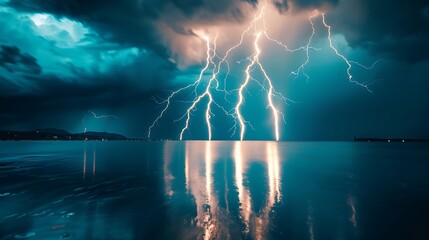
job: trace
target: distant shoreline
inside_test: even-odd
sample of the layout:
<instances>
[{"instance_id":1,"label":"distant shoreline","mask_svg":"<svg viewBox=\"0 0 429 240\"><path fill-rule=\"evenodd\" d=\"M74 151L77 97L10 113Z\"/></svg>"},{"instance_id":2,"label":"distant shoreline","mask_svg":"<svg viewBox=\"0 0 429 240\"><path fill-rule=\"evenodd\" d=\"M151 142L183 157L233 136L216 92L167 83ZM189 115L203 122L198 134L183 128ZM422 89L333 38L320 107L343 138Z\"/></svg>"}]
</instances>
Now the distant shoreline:
<instances>
[{"instance_id":1,"label":"distant shoreline","mask_svg":"<svg viewBox=\"0 0 429 240\"><path fill-rule=\"evenodd\" d=\"M139 141L144 142L167 141L178 141L180 140L164 139L156 139L134 138L129 138L119 134L104 132L92 132L92 131L80 133L70 133L61 129L48 128L46 129L39 129L28 131L14 131L0 130L0 141ZM338 142L414 142L429 142L429 139L417 138L359 138L355 137L351 140L301 140L279 141L282 142L311 142L315 141L324 142L329 142L333 141ZM207 141L207 139L195 139L193 140L185 140L188 141ZM245 140L246 142L253 141L275 141L273 140ZM211 140L214 141L240 141L228 139L226 140Z\"/></svg>"},{"instance_id":2,"label":"distant shoreline","mask_svg":"<svg viewBox=\"0 0 429 240\"><path fill-rule=\"evenodd\" d=\"M33 141L42 140L61 141L59 140L68 141L85 141L89 140L110 141L116 141L133 140L119 134L104 132L92 132L74 133L70 133L64 130L58 129L51 129L39 129L28 131L0 131L0 140L5 141Z\"/></svg>"},{"instance_id":3,"label":"distant shoreline","mask_svg":"<svg viewBox=\"0 0 429 240\"><path fill-rule=\"evenodd\" d=\"M354 141L357 142L429 142L429 139L420 139L394 138L354 138Z\"/></svg>"}]
</instances>

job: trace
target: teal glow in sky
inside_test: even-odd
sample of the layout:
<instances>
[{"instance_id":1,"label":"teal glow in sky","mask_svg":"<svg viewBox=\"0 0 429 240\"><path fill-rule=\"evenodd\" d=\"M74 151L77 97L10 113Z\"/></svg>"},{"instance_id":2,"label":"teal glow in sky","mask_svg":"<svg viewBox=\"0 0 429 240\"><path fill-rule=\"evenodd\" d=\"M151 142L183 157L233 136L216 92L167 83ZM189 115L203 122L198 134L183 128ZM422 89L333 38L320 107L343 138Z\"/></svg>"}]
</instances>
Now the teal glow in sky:
<instances>
[{"instance_id":1,"label":"teal glow in sky","mask_svg":"<svg viewBox=\"0 0 429 240\"><path fill-rule=\"evenodd\" d=\"M173 91L195 81L205 63L206 43L201 37L201 33L214 37L218 32L217 51L221 57L239 38L241 33L260 9L261 1L196 1L192 4L185 1L130 1L126 2L65 0L60 4L53 1L29 0L0 1L0 128L23 130L47 127L61 128L74 132L87 130L116 132L132 137L146 137L148 128L162 109L156 102L166 98ZM426 80L426 70L428 66L429 6L424 0L400 8L397 2L360 0L347 1L323 0L319 1L291 0L268 5L267 27L270 35L294 47L303 45L312 31L307 18L316 9L326 12L326 20L332 27L332 39L337 49L349 59L369 65L378 59L384 59L371 70L353 68L351 72L356 80L369 85L372 93L348 82L345 63L332 52L320 19L314 20L316 31L312 46L320 51L310 52L311 61L306 68L307 79L302 75L296 79L288 75L306 58L302 53L286 54L272 42L261 40L261 61L272 79L276 89L292 101L288 104L278 104L285 117L286 123L281 125L281 140L335 140L350 139L354 136L389 137L429 137L429 131L426 121L429 110L429 101L426 90L429 86ZM246 98L242 111L255 128L248 130L246 139L273 139L270 111L266 107L265 98L255 85L245 90ZM175 122L187 108L186 102L193 98L185 94L174 100L172 111L168 112L155 129L153 137L177 139L184 122ZM240 63L231 68L229 80L233 85L241 82L245 76L245 59L252 54L252 41L249 37L231 57L230 61ZM204 139L208 138L203 106L192 112L193 118L186 139ZM214 110L214 139L238 139L237 135L231 137L231 121ZM89 109L103 115L114 115L120 118L82 120ZM206 82L211 78L207 72L202 80ZM385 12L396 12L395 16L385 15ZM255 72L255 77L260 77L261 72ZM233 96L230 101L238 101Z\"/></svg>"}]
</instances>

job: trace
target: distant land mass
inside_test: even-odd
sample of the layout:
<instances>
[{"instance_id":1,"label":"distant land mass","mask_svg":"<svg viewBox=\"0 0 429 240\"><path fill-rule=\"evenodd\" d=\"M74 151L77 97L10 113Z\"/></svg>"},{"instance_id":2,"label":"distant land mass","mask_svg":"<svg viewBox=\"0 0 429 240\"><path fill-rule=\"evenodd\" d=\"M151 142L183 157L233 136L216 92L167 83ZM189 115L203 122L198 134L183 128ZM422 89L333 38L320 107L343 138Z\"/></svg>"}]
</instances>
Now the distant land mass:
<instances>
[{"instance_id":1,"label":"distant land mass","mask_svg":"<svg viewBox=\"0 0 429 240\"><path fill-rule=\"evenodd\" d=\"M0 140L5 141L10 141L33 140L94 140L100 140L119 141L130 140L144 140L142 139L131 139L119 134L104 132L94 132L90 131L81 133L70 133L64 130L60 129L50 128L44 129L39 129L28 131L10 131L0 130Z\"/></svg>"},{"instance_id":2,"label":"distant land mass","mask_svg":"<svg viewBox=\"0 0 429 240\"><path fill-rule=\"evenodd\" d=\"M56 141L60 140L65 141L130 141L170 141L170 139L155 139L133 138L129 138L119 134L106 132L100 132L90 131L79 133L71 133L67 131L62 129L50 128L46 128L42 129L38 129L27 131L5 130L0 130L0 141L26 141L49 140ZM429 142L429 138L364 138L354 137L354 142Z\"/></svg>"},{"instance_id":3,"label":"distant land mass","mask_svg":"<svg viewBox=\"0 0 429 240\"><path fill-rule=\"evenodd\" d=\"M417 138L360 138L354 137L354 141L359 142L428 142L429 140L429 139Z\"/></svg>"}]
</instances>

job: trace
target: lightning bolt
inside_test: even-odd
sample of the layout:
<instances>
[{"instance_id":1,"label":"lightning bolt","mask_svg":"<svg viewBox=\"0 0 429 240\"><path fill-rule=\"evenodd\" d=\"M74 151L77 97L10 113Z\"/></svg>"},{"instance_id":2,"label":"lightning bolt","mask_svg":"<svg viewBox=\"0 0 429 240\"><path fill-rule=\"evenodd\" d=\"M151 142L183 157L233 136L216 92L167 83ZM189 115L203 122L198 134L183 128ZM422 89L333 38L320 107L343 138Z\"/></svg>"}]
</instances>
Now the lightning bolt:
<instances>
[{"instance_id":1,"label":"lightning bolt","mask_svg":"<svg viewBox=\"0 0 429 240\"><path fill-rule=\"evenodd\" d=\"M309 50L312 49L317 51L321 49L319 49L311 47L312 42L315 34L315 29L313 21L313 17L314 19L317 15L317 12L316 12L308 18L311 25L312 31L312 32L306 45L303 49L305 50L306 58L305 62L299 66L297 70L291 72L291 75L295 75L295 79L298 78L301 73L305 76L306 80L307 81L308 81L310 77L306 74L305 70L305 66L309 63L310 59L310 55Z\"/></svg>"},{"instance_id":2,"label":"lightning bolt","mask_svg":"<svg viewBox=\"0 0 429 240\"><path fill-rule=\"evenodd\" d=\"M89 110L88 111L92 116L93 118L98 119L111 118L118 119L119 117L115 115L99 115L94 112L95 111ZM87 115L84 112L84 115L81 121L82 121L82 124L85 125L85 123ZM87 131L87 127L84 127L84 131L82 132L86 133Z\"/></svg>"},{"instance_id":3,"label":"lightning bolt","mask_svg":"<svg viewBox=\"0 0 429 240\"><path fill-rule=\"evenodd\" d=\"M212 115L211 108L212 103L214 102L213 97L211 91L211 86L214 81L216 77L215 73L214 72L212 76L210 79L207 84L205 91L200 95L195 98L191 106L187 109L186 114L187 117L185 127L182 128L180 135L180 141L181 139L182 141L184 132L188 129L191 116L190 117L191 112L196 106L204 97L208 97L208 103L206 107L205 117L208 130L208 139L211 140L212 138L212 131L211 124L210 120ZM203 37L207 43L207 67L211 64L215 65L214 69L216 69L216 65L213 61L214 56L215 58L216 52L216 43L217 35L214 41L214 44L213 55L210 55L210 41L209 37L204 35ZM200 75L201 78L203 73L203 71Z\"/></svg>"},{"instance_id":4,"label":"lightning bolt","mask_svg":"<svg viewBox=\"0 0 429 240\"><path fill-rule=\"evenodd\" d=\"M322 22L323 24L326 28L328 32L328 39L330 48L334 51L337 56L344 60L348 67L347 68L347 74L350 82L354 83L364 88L370 92L372 92L367 85L364 84L354 80L352 74L350 73L352 66L353 63L357 64L355 63L357 62L351 61L349 60L334 47L331 35L331 26L326 23L325 14L326 13L321 13L322 18ZM357 63L358 65L363 67L369 69L369 66L368 68L359 63Z\"/></svg>"},{"instance_id":5,"label":"lightning bolt","mask_svg":"<svg viewBox=\"0 0 429 240\"><path fill-rule=\"evenodd\" d=\"M159 103L160 104L165 104L164 108L151 125L148 130L148 138L151 138L151 134L152 130L158 123L170 106L171 102L175 96L188 89L194 87L194 92L196 93L197 88L201 81L207 69L209 68L211 60L211 51L210 42L208 37L204 35L203 38L206 42L207 49L206 54L207 55L206 59L206 63L204 67L200 72L198 79L193 83L183 87L173 92L169 95L167 99Z\"/></svg>"},{"instance_id":6,"label":"lightning bolt","mask_svg":"<svg viewBox=\"0 0 429 240\"><path fill-rule=\"evenodd\" d=\"M258 44L259 40L261 36L262 32L257 32L255 35L254 45L255 53L251 61L247 67L245 71L246 77L243 84L240 87L238 92L239 98L237 105L235 107L235 111L241 128L240 135L241 142L244 138L246 127L244 118L241 112L241 108L244 102L244 98L243 93L244 90L247 86L251 78L251 69L255 66L253 65L257 65L262 72L265 78L269 85L269 89L267 94L268 104L269 108L271 108L273 114L275 130L275 135L277 142L280 138L279 133L279 112L275 106L273 102L273 95L275 90L274 89L271 79L268 75L266 71L260 61L260 57L261 51Z\"/></svg>"},{"instance_id":7,"label":"lightning bolt","mask_svg":"<svg viewBox=\"0 0 429 240\"><path fill-rule=\"evenodd\" d=\"M214 105L226 115L234 120L234 124L230 130L234 136L238 127L240 140L244 140L247 126L253 127L244 117L242 113L242 109L245 102L244 92L248 87L251 81L258 84L262 92L266 93L267 107L272 113L274 135L276 140L280 141L280 120L286 121L284 115L275 103L275 99L279 99L286 104L293 101L284 96L274 88L273 82L263 65L260 58L262 51L259 45L260 40L263 37L284 49L288 53L294 53L299 51L305 53L305 60L295 70L291 71L290 76L295 76L295 79L302 75L308 80L310 78L305 71L306 66L310 63L311 51L319 51L320 49L312 46L313 40L316 33L314 19L320 17L328 35L329 48L347 65L346 73L349 81L362 87L371 92L367 84L356 81L351 73L352 65L356 65L368 70L373 68L381 60L378 60L370 66L366 66L360 63L350 60L335 47L332 39L331 26L326 23L325 14L315 10L308 18L312 31L304 45L296 48L291 48L287 45L269 35L267 25L265 21L266 7L264 4L252 20L247 28L241 33L239 41L225 52L224 57L218 57L216 41L219 35L214 36L212 43L209 36L205 34L197 34L206 44L206 54L205 65L201 70L197 79L192 83L172 92L166 99L156 103L164 105L163 109L150 126L148 130L148 138L150 138L153 129L168 110L174 98L181 93L191 89L194 94L194 99L190 101L190 105L185 112L176 122L183 120L185 121L184 126L180 132L179 139L183 140L185 132L189 129L192 114L203 99L207 99L207 104L205 107L205 123L207 126L208 140L212 140L213 137L211 119L215 116L212 110ZM228 60L233 51L242 46L245 39L250 33L253 37L253 53L245 59L236 62L240 64L244 61L249 61L244 72L244 78L238 88L232 89L228 89L228 76L230 75L231 65ZM228 97L232 95L237 97L237 101L235 105L229 109L216 101L214 93L218 93L223 94L226 103L232 104ZM263 82L255 78L252 74L255 69L259 70L263 76ZM206 80L202 78L208 72L212 65L211 75ZM199 87L203 82L205 85L203 92L199 94ZM219 79L220 72L226 68L223 79ZM262 30L257 24L262 20Z\"/></svg>"},{"instance_id":8,"label":"lightning bolt","mask_svg":"<svg viewBox=\"0 0 429 240\"><path fill-rule=\"evenodd\" d=\"M246 78L243 84L240 86L239 91L239 100L235 108L235 109L241 129L240 136L240 140L243 140L246 128L245 121L241 113L241 107L244 101L243 92L243 91L246 87L248 84L251 77L250 76L250 70L256 62L256 59L259 58L260 52L260 51L257 44L260 37L260 33L259 32L256 36L254 44L256 51L256 53L253 58L251 62L247 67L245 71L246 75Z\"/></svg>"},{"instance_id":9,"label":"lightning bolt","mask_svg":"<svg viewBox=\"0 0 429 240\"><path fill-rule=\"evenodd\" d=\"M346 72L348 76L349 81L362 87L366 89L367 91L372 92L366 84L353 80L353 76L351 73L352 66L353 64L363 68L367 70L373 69L382 59L376 60L372 65L368 66L362 64L358 62L350 60L343 55L334 45L332 39L331 26L326 23L325 13L314 10L313 13L309 16L308 20L311 26L312 31L310 36L309 36L307 44L304 46L299 47L295 49L291 49L285 44L284 44L278 40L272 38L268 35L266 25L264 20L264 32L267 38L268 39L285 49L285 51L289 53L293 53L300 50L304 50L306 55L306 59L296 70L292 71L290 75L294 75L296 80L302 73L308 82L309 78L310 78L305 71L305 67L309 64L310 60L310 50L318 51L322 49L316 48L311 46L316 30L314 24L314 19L321 16L322 22L328 33L327 39L329 43L329 47L333 50L335 54L345 62L347 66Z\"/></svg>"},{"instance_id":10,"label":"lightning bolt","mask_svg":"<svg viewBox=\"0 0 429 240\"><path fill-rule=\"evenodd\" d=\"M114 118L118 119L120 117L113 115L97 115L94 111L90 110L87 111L92 114L92 115L95 119L110 118Z\"/></svg>"},{"instance_id":11,"label":"lightning bolt","mask_svg":"<svg viewBox=\"0 0 429 240\"><path fill-rule=\"evenodd\" d=\"M297 79L301 73L302 74L306 77L306 81L310 78L306 73L304 70L305 66L309 63L310 59L310 50L319 51L320 49L311 46L313 39L316 30L314 26L313 19L314 18L318 16L318 12L316 10L308 19L311 25L312 30L311 34L308 39L307 44L294 49L291 49L285 44L280 41L269 36L266 25L265 19L265 17L263 22L264 30L264 34L267 39L278 45L283 48L286 52L290 53L294 53L298 51L305 51L306 57L306 59L296 70L292 71L290 75L295 75L295 79Z\"/></svg>"},{"instance_id":12,"label":"lightning bolt","mask_svg":"<svg viewBox=\"0 0 429 240\"><path fill-rule=\"evenodd\" d=\"M246 132L246 126L244 118L241 112L241 108L244 102L243 91L247 86L251 78L251 69L256 65L258 66L269 86L268 90L262 87L267 93L268 108L271 109L274 121L273 123L274 127L276 141L280 141L279 124L279 115L283 115L277 108L274 103L273 100L274 97L279 96L283 100L287 101L287 98L285 98L274 89L273 84L271 79L268 75L261 62L260 59L261 50L258 43L262 34L263 33L266 38L282 46L289 52L293 52L304 49L306 48L302 47L295 49L289 49L286 45L281 43L281 42L270 37L269 36L266 30L265 17L265 7L266 6L262 7L260 15L252 22L256 22L259 18L263 18L263 24L264 28L263 32L255 30L255 38L253 43L255 52L251 61L247 66L245 72L246 77L243 83L239 88L238 95L239 95L238 102L235 107L235 111L241 128L240 135L240 141L244 140L245 130Z\"/></svg>"}]
</instances>

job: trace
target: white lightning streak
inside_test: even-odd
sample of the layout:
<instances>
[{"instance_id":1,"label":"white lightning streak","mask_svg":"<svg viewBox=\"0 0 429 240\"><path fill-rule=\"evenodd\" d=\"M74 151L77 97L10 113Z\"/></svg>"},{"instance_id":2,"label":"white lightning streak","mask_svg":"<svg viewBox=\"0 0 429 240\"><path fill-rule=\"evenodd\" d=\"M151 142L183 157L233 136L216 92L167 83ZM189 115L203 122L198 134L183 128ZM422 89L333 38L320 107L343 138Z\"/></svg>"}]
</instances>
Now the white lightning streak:
<instances>
[{"instance_id":1,"label":"white lightning streak","mask_svg":"<svg viewBox=\"0 0 429 240\"><path fill-rule=\"evenodd\" d=\"M343 55L334 47L333 42L331 36L331 26L326 23L325 17L325 13L321 13L323 25L327 28L328 34L328 39L330 47L335 53L338 57L342 58L347 65L348 66L347 70L347 74L350 82L354 83L366 89L367 91L372 92L367 85L364 84L359 82L352 79L353 77L350 72L352 67L351 63L356 63L349 60ZM358 64L361 66L364 66L360 64ZM374 63L373 67L375 65Z\"/></svg>"},{"instance_id":2,"label":"white lightning streak","mask_svg":"<svg viewBox=\"0 0 429 240\"><path fill-rule=\"evenodd\" d=\"M93 116L95 119L110 118L119 118L118 116L112 115L97 115L94 111L88 110L88 112L90 112Z\"/></svg>"},{"instance_id":3,"label":"white lightning streak","mask_svg":"<svg viewBox=\"0 0 429 240\"><path fill-rule=\"evenodd\" d=\"M306 55L306 59L304 63L298 67L299 68L295 71L292 71L291 75L295 75L295 79L298 78L298 77L301 72L305 76L307 81L310 77L308 76L304 70L305 70L305 66L309 63L310 59L309 50L312 49L318 50L320 49L313 48L310 46L313 40L313 38L315 34L315 29L314 24L312 20L314 18L317 16L317 11L316 13L310 16L309 19L310 25L311 23L312 32L310 36L306 46L304 47Z\"/></svg>"},{"instance_id":4,"label":"white lightning streak","mask_svg":"<svg viewBox=\"0 0 429 240\"><path fill-rule=\"evenodd\" d=\"M206 41L207 49L206 54L207 54L205 67L201 70L198 79L193 83L179 89L171 93L168 98L164 101L161 103L166 103L165 107L163 109L149 128L148 131L148 139L149 137L150 139L152 130L159 121L163 116L164 114L168 109L170 105L171 101L174 97L176 95L183 91L192 87L197 87L201 81L205 71L209 68L210 64L210 52L211 48L210 47L210 43L208 37L204 36L203 35L203 39Z\"/></svg>"},{"instance_id":5,"label":"white lightning streak","mask_svg":"<svg viewBox=\"0 0 429 240\"><path fill-rule=\"evenodd\" d=\"M257 58L256 61L260 68L266 80L268 81L269 85L269 90L267 95L269 104L269 106L272 110L274 121L275 127L275 131L276 141L279 141L280 138L279 133L279 112L275 106L274 107L273 98L273 91L275 91L271 80L267 74L265 70L259 60L259 58ZM258 44L254 45L258 48Z\"/></svg>"},{"instance_id":6,"label":"white lightning streak","mask_svg":"<svg viewBox=\"0 0 429 240\"><path fill-rule=\"evenodd\" d=\"M241 108L244 102L243 91L247 86L250 80L252 79L250 71L255 64L259 66L259 68L263 74L265 79L268 83L269 87L267 94L268 105L271 109L273 114L275 135L276 141L280 141L279 124L279 114L281 114L275 106L273 101L273 97L276 92L273 86L272 81L260 61L261 50L259 47L258 43L261 36L262 32L256 32L255 35L256 35L253 46L254 44L255 53L249 64L246 68L245 73L246 74L245 81L241 85L238 92L239 96L239 100L235 107L235 111L241 128L240 135L240 140L243 141L246 128L245 120L241 112ZM292 52L305 48L302 48L291 50L285 45L276 40L269 37L266 30L265 20L265 7L263 7L259 16L263 18L264 30L263 32L266 38L279 44L285 47L286 51ZM279 94L282 98L284 97L280 94Z\"/></svg>"},{"instance_id":7,"label":"white lightning streak","mask_svg":"<svg viewBox=\"0 0 429 240\"><path fill-rule=\"evenodd\" d=\"M213 76L209 81L203 94L200 95L194 100L192 105L187 109L186 114L187 117L185 126L182 130L180 134L180 141L181 139L182 141L184 132L188 129L189 125L190 118L190 114L191 112L202 99L206 96L209 98L209 101L206 108L206 122L208 130L208 137L210 141L212 137L211 122L210 123L211 114L211 105L213 102L213 97L210 90L211 88L212 83L215 78L213 74ZM205 36L204 37L205 41L206 39L208 50L207 55L208 53L208 65L211 63L215 65L215 69L216 69L216 65L214 64L213 59L215 57L216 53L216 43L217 35L214 41L214 47L213 54L214 55L210 56L210 41L209 37Z\"/></svg>"},{"instance_id":8,"label":"white lightning streak","mask_svg":"<svg viewBox=\"0 0 429 240\"><path fill-rule=\"evenodd\" d=\"M256 52L251 62L247 67L245 71L246 75L246 77L244 83L240 86L239 91L239 100L235 108L235 109L239 123L241 128L240 133L240 140L242 141L244 138L245 131L246 127L245 125L245 121L241 113L241 106L244 102L243 91L246 87L248 85L249 81L251 78L250 74L250 70L255 64L260 54L260 50L258 46L258 42L261 34L260 32L256 34L256 35L254 43L255 50Z\"/></svg>"},{"instance_id":9,"label":"white lightning streak","mask_svg":"<svg viewBox=\"0 0 429 240\"><path fill-rule=\"evenodd\" d=\"M371 92L366 83L362 83L354 80L351 71L352 65L356 65L368 70L373 68L381 60L378 60L370 66L366 66L360 63L350 60L341 53L334 45L331 35L331 26L326 23L325 14L316 10L308 18L312 31L304 45L296 48L290 48L279 40L272 38L268 33L268 29L265 20L266 7L265 4L252 20L247 28L241 33L239 41L225 52L225 56L221 57L216 54L217 47L216 42L218 36L215 37L213 43L210 42L210 37L205 34L199 34L199 37L206 42L206 59L204 68L201 69L199 76L196 81L173 92L165 100L161 101L155 100L159 104L165 104L162 110L148 129L148 137L150 138L153 129L159 122L169 108L173 99L179 94L189 89L193 89L195 96L192 101L182 101L190 104L183 115L174 122L186 119L185 124L180 133L179 137L182 141L185 133L189 128L192 113L203 99L207 99L207 104L205 107L205 121L207 126L208 136L208 140L212 140L213 136L211 120L214 115L212 111L212 106L216 106L227 116L233 119L235 124L230 130L235 134L237 125L240 127L240 141L244 140L247 125L253 128L251 124L244 119L242 112L242 108L245 102L244 91L248 86L251 80L257 83L262 91L266 93L266 97L268 104L267 108L271 109L275 139L280 141L280 128L279 124L280 116L282 116L284 121L284 115L275 104L275 97L286 103L291 100L286 98L279 92L275 90L272 79L270 78L261 61L260 56L263 50L258 46L261 36L283 48L288 53L294 53L300 51L305 52L305 59L300 66L289 75L295 75L295 79L302 75L308 80L310 78L305 71L305 67L310 63L310 50L318 51L321 50L312 46L313 41L316 31L314 19L321 16L322 22L328 33L327 39L329 43L329 47L338 57L342 59L347 66L346 72L348 76L349 81L362 87ZM228 89L227 79L230 74L231 66L228 60L232 52L242 46L245 39L252 32L254 37L253 46L253 52L249 57L236 62L240 64L245 60L249 62L245 70L245 77L237 89ZM229 104L231 103L227 97L233 94L237 96L237 103L230 109L225 107L217 102L215 99L214 91L224 95L225 102ZM206 83L203 93L199 93L199 87L202 83L204 74L210 69L213 65L210 78ZM260 82L252 76L252 72L256 66L262 72L265 82ZM218 78L225 65L226 68L225 75L222 80L222 87ZM262 29L258 29L260 24L262 20Z\"/></svg>"},{"instance_id":10,"label":"white lightning streak","mask_svg":"<svg viewBox=\"0 0 429 240\"><path fill-rule=\"evenodd\" d=\"M213 56L210 55L210 42L207 36L204 37L207 42L207 68L203 69L205 71L211 63L215 66L212 72L212 75L207 85L205 90L202 94L197 96L192 102L191 106L187 109L185 115L180 118L179 120L186 116L185 126L182 129L179 138L181 140L183 140L183 136L185 132L189 127L190 117L191 119L191 113L202 99L207 96L209 100L206 108L205 117L208 130L208 139L211 140L212 138L212 129L210 120L212 115L211 106L214 102L226 115L236 119L234 115L230 113L214 101L213 96L210 90L214 82L216 85L215 89L224 93L225 93L225 101L226 99L226 95L230 93L226 89L226 81L229 74L229 63L227 59L230 53L234 50L241 46L244 40L244 36L250 31L255 24L263 15L263 10L261 13L254 18L250 25L246 30L242 32L239 42L235 45L226 51L225 55L219 62L217 66L213 61L213 59L216 54L216 37L214 43ZM226 63L228 70L224 79L224 87L225 89L221 90L219 88L219 83L217 80L218 75L220 72L222 65ZM240 121L240 125L246 121L242 118L238 120ZM167 110L168 106L163 109ZM162 117L163 112L159 117ZM198 82L202 79L200 78L197 82ZM181 92L181 89L177 90ZM155 125L153 124L151 127Z\"/></svg>"},{"instance_id":11,"label":"white lightning streak","mask_svg":"<svg viewBox=\"0 0 429 240\"><path fill-rule=\"evenodd\" d=\"M120 117L113 115L98 115L93 111L92 110L88 110L89 114L90 112L92 116L96 119L113 118L117 119ZM87 132L87 128L85 126L86 117L87 117L85 113L84 114L84 115L81 121L84 126L84 131L82 132L86 133Z\"/></svg>"}]
</instances>

